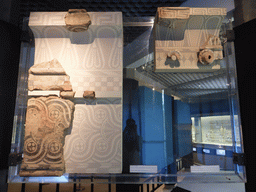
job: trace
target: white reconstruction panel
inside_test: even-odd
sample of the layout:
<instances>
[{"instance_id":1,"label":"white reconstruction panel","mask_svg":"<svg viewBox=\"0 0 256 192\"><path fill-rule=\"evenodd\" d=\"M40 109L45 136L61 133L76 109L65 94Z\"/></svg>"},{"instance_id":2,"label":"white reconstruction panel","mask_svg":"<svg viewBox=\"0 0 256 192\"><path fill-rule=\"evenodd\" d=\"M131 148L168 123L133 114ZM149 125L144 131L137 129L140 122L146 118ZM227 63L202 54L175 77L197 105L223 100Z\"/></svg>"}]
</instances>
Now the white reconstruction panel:
<instances>
[{"instance_id":1,"label":"white reconstruction panel","mask_svg":"<svg viewBox=\"0 0 256 192\"><path fill-rule=\"evenodd\" d=\"M74 98L75 108L73 123L71 130L67 130L68 134L65 138L64 153L65 164L67 173L121 173L122 169L122 87L123 63L122 59L123 49L123 37L122 12L89 12L92 23L87 31L83 32L71 32L66 29L64 17L68 12L34 12L30 14L29 25L33 32L35 39L35 53L34 64L50 61L56 58L60 63L70 77L70 81L73 89L76 93ZM84 99L82 96L84 91L95 91L96 99Z\"/></svg>"}]
</instances>

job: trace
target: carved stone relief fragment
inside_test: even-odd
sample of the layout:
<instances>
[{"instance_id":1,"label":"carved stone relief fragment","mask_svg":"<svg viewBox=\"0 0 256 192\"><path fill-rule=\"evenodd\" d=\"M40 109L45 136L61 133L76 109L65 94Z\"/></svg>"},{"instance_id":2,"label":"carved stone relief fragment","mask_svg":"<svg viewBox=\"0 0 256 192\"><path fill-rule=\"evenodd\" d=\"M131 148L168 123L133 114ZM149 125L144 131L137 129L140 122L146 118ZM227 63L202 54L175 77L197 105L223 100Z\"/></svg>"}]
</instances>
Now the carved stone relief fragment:
<instances>
[{"instance_id":1,"label":"carved stone relief fragment","mask_svg":"<svg viewBox=\"0 0 256 192\"><path fill-rule=\"evenodd\" d=\"M81 32L86 31L89 27L90 23L91 25L91 20L89 15L85 9L69 9L69 10L65 17L65 21L67 29L72 32Z\"/></svg>"},{"instance_id":2,"label":"carved stone relief fragment","mask_svg":"<svg viewBox=\"0 0 256 192\"><path fill-rule=\"evenodd\" d=\"M24 154L23 161L21 167L20 176L61 176L64 171L63 149L64 141L64 130L69 127L71 122L74 109L74 105L71 101L59 98L60 97L51 96L47 97L32 98L28 100L26 119L25 133L24 142Z\"/></svg>"}]
</instances>

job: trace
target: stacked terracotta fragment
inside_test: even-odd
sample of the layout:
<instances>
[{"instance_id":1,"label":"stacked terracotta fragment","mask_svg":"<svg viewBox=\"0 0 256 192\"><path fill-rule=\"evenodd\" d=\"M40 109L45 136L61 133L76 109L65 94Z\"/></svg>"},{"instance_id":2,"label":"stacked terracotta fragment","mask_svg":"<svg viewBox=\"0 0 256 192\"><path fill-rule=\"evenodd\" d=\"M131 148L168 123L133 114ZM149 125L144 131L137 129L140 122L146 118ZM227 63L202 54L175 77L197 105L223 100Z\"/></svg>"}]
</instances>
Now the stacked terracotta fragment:
<instances>
[{"instance_id":1,"label":"stacked terracotta fragment","mask_svg":"<svg viewBox=\"0 0 256 192\"><path fill-rule=\"evenodd\" d=\"M61 176L64 172L63 146L64 144L64 130L70 126L74 109L74 103L69 100L74 97L75 92L73 92L69 77L59 62L55 58L54 60L34 65L29 70L28 85L29 95L34 97L29 99L27 105L26 120L24 142L24 155L22 165L21 164L20 176Z\"/></svg>"}]
</instances>

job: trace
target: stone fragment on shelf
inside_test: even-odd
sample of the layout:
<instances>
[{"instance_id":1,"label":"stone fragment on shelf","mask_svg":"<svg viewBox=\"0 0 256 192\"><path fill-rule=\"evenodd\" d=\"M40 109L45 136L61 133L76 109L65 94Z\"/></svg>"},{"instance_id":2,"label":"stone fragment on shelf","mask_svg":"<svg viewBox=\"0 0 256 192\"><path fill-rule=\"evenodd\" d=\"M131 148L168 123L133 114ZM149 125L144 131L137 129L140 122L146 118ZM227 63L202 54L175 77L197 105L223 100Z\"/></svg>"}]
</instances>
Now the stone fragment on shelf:
<instances>
[{"instance_id":1,"label":"stone fragment on shelf","mask_svg":"<svg viewBox=\"0 0 256 192\"><path fill-rule=\"evenodd\" d=\"M69 9L68 12L65 17L65 21L67 29L72 32L82 32L88 30L90 23L91 25L91 20L89 15L85 9Z\"/></svg>"},{"instance_id":2,"label":"stone fragment on shelf","mask_svg":"<svg viewBox=\"0 0 256 192\"><path fill-rule=\"evenodd\" d=\"M28 86L29 91L36 90L53 90L68 91L72 91L72 87L70 81L70 79L61 65L56 58L52 60L47 62L39 63L41 64L36 64L29 69Z\"/></svg>"},{"instance_id":3,"label":"stone fragment on shelf","mask_svg":"<svg viewBox=\"0 0 256 192\"><path fill-rule=\"evenodd\" d=\"M84 91L83 96L85 98L95 99L95 92L93 91Z\"/></svg>"},{"instance_id":4,"label":"stone fragment on shelf","mask_svg":"<svg viewBox=\"0 0 256 192\"><path fill-rule=\"evenodd\" d=\"M71 99L74 98L75 92L71 91L62 91L61 93L60 91L60 96L63 98L67 99Z\"/></svg>"}]
</instances>

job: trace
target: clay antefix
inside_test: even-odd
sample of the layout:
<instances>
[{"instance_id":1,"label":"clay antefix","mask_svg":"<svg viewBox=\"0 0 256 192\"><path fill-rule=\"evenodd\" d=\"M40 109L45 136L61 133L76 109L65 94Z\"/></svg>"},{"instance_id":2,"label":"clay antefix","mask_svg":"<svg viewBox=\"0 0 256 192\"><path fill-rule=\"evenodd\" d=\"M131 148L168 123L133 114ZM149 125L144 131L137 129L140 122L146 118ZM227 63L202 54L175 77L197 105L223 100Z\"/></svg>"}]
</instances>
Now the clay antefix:
<instances>
[{"instance_id":1,"label":"clay antefix","mask_svg":"<svg viewBox=\"0 0 256 192\"><path fill-rule=\"evenodd\" d=\"M220 64L219 60L223 59L222 48L221 42L219 36L220 28L223 20L226 14L226 8L200 8L178 7L160 7L157 11L154 34L155 42L155 72L209 72L220 69Z\"/></svg>"},{"instance_id":2,"label":"clay antefix","mask_svg":"<svg viewBox=\"0 0 256 192\"><path fill-rule=\"evenodd\" d=\"M89 15L85 9L69 9L69 10L66 16L65 17L65 21L67 29L72 32L81 32L86 31L89 27L90 23L91 25L91 20Z\"/></svg>"}]
</instances>

